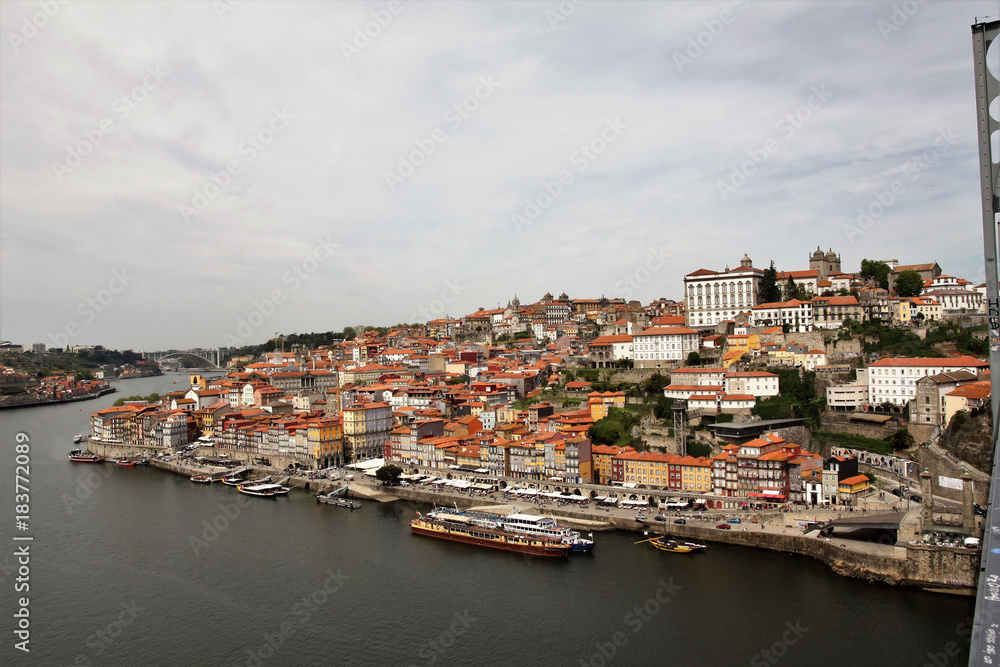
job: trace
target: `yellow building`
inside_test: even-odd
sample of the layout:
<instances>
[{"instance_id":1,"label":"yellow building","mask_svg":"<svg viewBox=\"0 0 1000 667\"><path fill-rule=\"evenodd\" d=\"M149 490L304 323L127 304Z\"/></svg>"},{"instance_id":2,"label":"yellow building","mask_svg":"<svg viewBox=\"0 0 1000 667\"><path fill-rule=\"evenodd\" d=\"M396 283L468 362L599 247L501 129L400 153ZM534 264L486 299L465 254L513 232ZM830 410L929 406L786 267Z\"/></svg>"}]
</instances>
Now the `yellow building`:
<instances>
[{"instance_id":1,"label":"yellow building","mask_svg":"<svg viewBox=\"0 0 1000 667\"><path fill-rule=\"evenodd\" d=\"M625 405L625 396L624 392L591 392L588 396L588 406L590 410L591 417L595 422L606 417L611 407L624 409Z\"/></svg>"},{"instance_id":2,"label":"yellow building","mask_svg":"<svg viewBox=\"0 0 1000 667\"><path fill-rule=\"evenodd\" d=\"M319 467L339 466L344 464L343 449L343 423L341 418L323 418L311 421L308 425L307 432L310 457L316 461Z\"/></svg>"},{"instance_id":3,"label":"yellow building","mask_svg":"<svg viewBox=\"0 0 1000 667\"><path fill-rule=\"evenodd\" d=\"M865 475L857 475L841 480L838 484L838 494L841 502L845 504L855 504L860 496L869 490L870 486L870 479Z\"/></svg>"},{"instance_id":4,"label":"yellow building","mask_svg":"<svg viewBox=\"0 0 1000 667\"><path fill-rule=\"evenodd\" d=\"M698 458L690 456L686 456L674 461L675 465L679 464L681 468L681 482L683 490L687 491L708 492L712 492L711 465L711 460L704 458Z\"/></svg>"}]
</instances>

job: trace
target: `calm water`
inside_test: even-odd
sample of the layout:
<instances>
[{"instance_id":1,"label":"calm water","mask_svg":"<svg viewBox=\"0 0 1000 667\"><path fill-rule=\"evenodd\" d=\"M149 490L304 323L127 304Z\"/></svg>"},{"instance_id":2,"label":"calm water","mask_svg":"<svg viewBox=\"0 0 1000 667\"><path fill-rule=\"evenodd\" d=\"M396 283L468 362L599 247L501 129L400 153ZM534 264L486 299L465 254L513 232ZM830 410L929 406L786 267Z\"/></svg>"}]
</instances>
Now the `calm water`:
<instances>
[{"instance_id":1,"label":"calm water","mask_svg":"<svg viewBox=\"0 0 1000 667\"><path fill-rule=\"evenodd\" d=\"M966 665L964 622L973 612L972 600L876 586L840 577L811 559L716 545L697 555L664 554L634 543L631 533L600 533L593 557L535 559L411 536L407 523L421 505L365 503L359 511L319 505L304 491L276 500L247 498L222 485L193 485L185 478L154 469L72 464L65 459L73 434L87 432L90 412L111 404L118 396L168 391L186 383L186 375L117 382L119 393L86 403L0 412L2 452L2 615L5 620L0 662L6 665L715 665ZM14 650L13 533L31 536L30 655ZM29 532L14 531L14 444L17 431L31 438L31 519Z\"/></svg>"}]
</instances>

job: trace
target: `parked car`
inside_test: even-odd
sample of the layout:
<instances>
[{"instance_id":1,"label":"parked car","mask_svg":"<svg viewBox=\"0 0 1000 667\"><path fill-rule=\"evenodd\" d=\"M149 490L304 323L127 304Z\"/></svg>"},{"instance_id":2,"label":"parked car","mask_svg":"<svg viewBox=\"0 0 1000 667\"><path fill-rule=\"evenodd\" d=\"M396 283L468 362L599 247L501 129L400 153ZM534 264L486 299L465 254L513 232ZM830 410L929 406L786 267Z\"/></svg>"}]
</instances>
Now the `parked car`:
<instances>
[{"instance_id":1,"label":"parked car","mask_svg":"<svg viewBox=\"0 0 1000 667\"><path fill-rule=\"evenodd\" d=\"M731 530L731 526L727 523L723 523L716 526L717 529L724 530Z\"/></svg>"},{"instance_id":2,"label":"parked car","mask_svg":"<svg viewBox=\"0 0 1000 667\"><path fill-rule=\"evenodd\" d=\"M675 524L682 524L680 525L686 524L686 520L681 518L677 519L676 519L672 522Z\"/></svg>"},{"instance_id":3,"label":"parked car","mask_svg":"<svg viewBox=\"0 0 1000 667\"><path fill-rule=\"evenodd\" d=\"M653 518L657 521L666 521L667 517L663 515L657 515Z\"/></svg>"},{"instance_id":4,"label":"parked car","mask_svg":"<svg viewBox=\"0 0 1000 667\"><path fill-rule=\"evenodd\" d=\"M891 490L890 488L890 493L899 497L903 497L903 490L900 488L892 488Z\"/></svg>"},{"instance_id":5,"label":"parked car","mask_svg":"<svg viewBox=\"0 0 1000 667\"><path fill-rule=\"evenodd\" d=\"M730 518L729 520L728 518L728 523L733 523L737 524L741 523L741 520L738 518Z\"/></svg>"},{"instance_id":6,"label":"parked car","mask_svg":"<svg viewBox=\"0 0 1000 667\"><path fill-rule=\"evenodd\" d=\"M909 496L909 500L916 502L922 502L922 498L919 494L913 493Z\"/></svg>"}]
</instances>

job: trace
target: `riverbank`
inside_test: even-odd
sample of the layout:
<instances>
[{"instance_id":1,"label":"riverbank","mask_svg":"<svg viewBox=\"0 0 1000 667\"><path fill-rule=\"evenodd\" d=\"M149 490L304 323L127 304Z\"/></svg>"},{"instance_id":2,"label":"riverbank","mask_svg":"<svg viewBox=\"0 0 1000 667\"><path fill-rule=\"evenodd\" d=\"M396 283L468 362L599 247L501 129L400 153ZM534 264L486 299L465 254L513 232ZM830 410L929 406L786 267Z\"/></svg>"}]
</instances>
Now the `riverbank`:
<instances>
[{"instance_id":1,"label":"riverbank","mask_svg":"<svg viewBox=\"0 0 1000 667\"><path fill-rule=\"evenodd\" d=\"M118 391L113 387L108 387L95 393L74 397L55 399L35 399L35 395L31 394L21 394L9 397L0 403L0 410L8 409L38 407L56 405L97 399L97 398ZM20 399L20 396L30 397L34 400ZM10 399L19 399L14 402Z\"/></svg>"},{"instance_id":2,"label":"riverbank","mask_svg":"<svg viewBox=\"0 0 1000 667\"><path fill-rule=\"evenodd\" d=\"M284 485L314 493L325 493L348 486L346 497L377 502L406 501L486 510L500 505L513 511L554 516L575 529L593 532L621 530L650 535L664 533L680 539L711 542L780 552L809 557L823 562L839 575L895 586L918 588L927 591L970 596L975 595L980 553L976 550L905 543L897 545L854 540L839 536L827 538L815 531L805 535L799 525L836 518L837 511L769 512L717 511L669 513L666 523L637 519L635 509L567 505L552 506L515 498L501 492L483 495L416 486L387 488L366 480L352 480L342 471L332 478L312 479L261 466L240 466L248 479L269 476ZM231 467L200 465L193 461L165 461L153 459L153 467L184 475L203 474L218 478L234 471ZM903 518L901 529L913 524L919 514L915 509ZM723 524L731 527L725 530L715 527ZM728 523L737 517L740 523Z\"/></svg>"}]
</instances>

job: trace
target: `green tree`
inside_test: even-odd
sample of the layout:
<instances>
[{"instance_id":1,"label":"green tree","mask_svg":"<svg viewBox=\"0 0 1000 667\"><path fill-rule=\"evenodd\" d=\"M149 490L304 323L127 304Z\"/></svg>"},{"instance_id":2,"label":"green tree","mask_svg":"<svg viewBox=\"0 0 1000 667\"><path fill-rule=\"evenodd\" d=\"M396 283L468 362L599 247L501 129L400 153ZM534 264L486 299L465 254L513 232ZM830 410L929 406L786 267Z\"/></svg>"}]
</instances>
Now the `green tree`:
<instances>
[{"instance_id":1,"label":"green tree","mask_svg":"<svg viewBox=\"0 0 1000 667\"><path fill-rule=\"evenodd\" d=\"M640 384L640 388L649 396L662 395L664 388L669 385L669 378L657 372L644 380Z\"/></svg>"},{"instance_id":2,"label":"green tree","mask_svg":"<svg viewBox=\"0 0 1000 667\"><path fill-rule=\"evenodd\" d=\"M653 411L654 416L659 419L666 419L671 418L674 399L661 395L654 406Z\"/></svg>"},{"instance_id":3,"label":"green tree","mask_svg":"<svg viewBox=\"0 0 1000 667\"><path fill-rule=\"evenodd\" d=\"M781 291L777 283L777 273L772 259L768 269L765 269L761 279L758 299L759 303L764 303L777 302L781 300Z\"/></svg>"},{"instance_id":4,"label":"green tree","mask_svg":"<svg viewBox=\"0 0 1000 667\"><path fill-rule=\"evenodd\" d=\"M900 428L887 438L887 440L892 446L893 450L907 449L914 444L914 439L913 437L906 428Z\"/></svg>"},{"instance_id":5,"label":"green tree","mask_svg":"<svg viewBox=\"0 0 1000 667\"><path fill-rule=\"evenodd\" d=\"M403 472L401 468L393 464L390 464L383 466L376 471L376 478L383 482L383 483L391 486L396 484L399 477Z\"/></svg>"},{"instance_id":6,"label":"green tree","mask_svg":"<svg viewBox=\"0 0 1000 667\"><path fill-rule=\"evenodd\" d=\"M783 298L787 301L798 297L798 287L790 274L784 288Z\"/></svg>"},{"instance_id":7,"label":"green tree","mask_svg":"<svg viewBox=\"0 0 1000 667\"><path fill-rule=\"evenodd\" d=\"M688 366L700 366L701 362L701 358L700 354L696 351L691 351L687 357L687 362L686 362Z\"/></svg>"},{"instance_id":8,"label":"green tree","mask_svg":"<svg viewBox=\"0 0 1000 667\"><path fill-rule=\"evenodd\" d=\"M696 441L692 441L688 443L687 449L690 456L699 457L706 457L711 456L712 449L711 446L706 443Z\"/></svg>"},{"instance_id":9,"label":"green tree","mask_svg":"<svg viewBox=\"0 0 1000 667\"><path fill-rule=\"evenodd\" d=\"M356 335L356 330L352 327L345 327L342 333L344 340L352 340Z\"/></svg>"},{"instance_id":10,"label":"green tree","mask_svg":"<svg viewBox=\"0 0 1000 667\"><path fill-rule=\"evenodd\" d=\"M895 290L898 296L903 297L911 297L918 296L921 292L923 288L923 280L919 273L911 270L901 272L896 278L895 283Z\"/></svg>"},{"instance_id":11,"label":"green tree","mask_svg":"<svg viewBox=\"0 0 1000 667\"><path fill-rule=\"evenodd\" d=\"M891 269L885 262L874 260L863 259L861 263L861 277L879 287L884 289L888 289L888 279Z\"/></svg>"}]
</instances>

